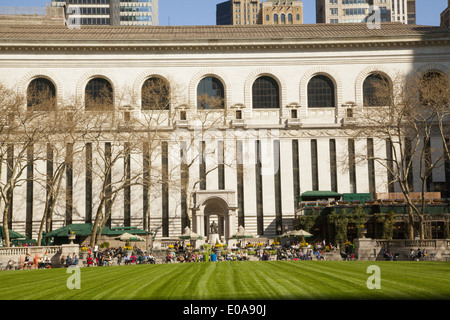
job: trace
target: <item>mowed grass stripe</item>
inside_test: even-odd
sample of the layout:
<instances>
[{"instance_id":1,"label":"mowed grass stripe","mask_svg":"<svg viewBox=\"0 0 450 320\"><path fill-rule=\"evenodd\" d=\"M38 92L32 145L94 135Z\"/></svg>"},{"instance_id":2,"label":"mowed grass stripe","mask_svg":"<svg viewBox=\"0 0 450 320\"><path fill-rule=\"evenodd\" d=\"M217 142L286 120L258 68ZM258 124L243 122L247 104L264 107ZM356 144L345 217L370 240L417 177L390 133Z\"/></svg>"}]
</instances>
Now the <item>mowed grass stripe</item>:
<instances>
[{"instance_id":1,"label":"mowed grass stripe","mask_svg":"<svg viewBox=\"0 0 450 320\"><path fill-rule=\"evenodd\" d=\"M299 294L302 299L328 299L341 291L340 285L337 287L329 286L328 279L322 278L322 273L314 270L311 273L311 266L310 262L289 262L287 263L283 263L278 266L286 274L290 275L292 279L292 283L296 284L295 288L298 296ZM325 286L327 290L323 290Z\"/></svg>"},{"instance_id":2,"label":"mowed grass stripe","mask_svg":"<svg viewBox=\"0 0 450 320\"><path fill-rule=\"evenodd\" d=\"M267 262L261 263L253 262L252 271L254 271L249 273L252 274L252 281L259 283L259 290L255 291L258 293L252 298L256 299L260 299L259 295L265 296L269 299L275 299L279 297L286 297L291 291L286 288L286 284L284 281L285 277L279 277L279 271L273 263Z\"/></svg>"},{"instance_id":3,"label":"mowed grass stripe","mask_svg":"<svg viewBox=\"0 0 450 320\"><path fill-rule=\"evenodd\" d=\"M64 283L65 286L67 278L64 270L60 269L54 269L47 273L43 273L42 270L28 270L0 272L0 295L1 299L15 300L42 299L47 299L58 294L56 288L58 283Z\"/></svg>"},{"instance_id":4,"label":"mowed grass stripe","mask_svg":"<svg viewBox=\"0 0 450 320\"><path fill-rule=\"evenodd\" d=\"M285 295L288 291L279 284L281 278L277 275L279 271L269 262L243 262L243 265L246 272L246 277L249 282L247 286L254 289L250 291L251 292L242 290L240 299L277 299L277 298Z\"/></svg>"},{"instance_id":5,"label":"mowed grass stripe","mask_svg":"<svg viewBox=\"0 0 450 320\"><path fill-rule=\"evenodd\" d=\"M313 261L303 261L297 264L301 266L301 273L298 275L303 278L308 274L311 281L310 285L315 287L321 292L327 292L327 299L343 299L347 295L359 295L360 292L366 289L365 282L366 277L358 274L357 270L353 270L344 265L341 266L346 267L340 276L337 272L342 270L339 268L335 268L333 262ZM294 266L295 262L290 265Z\"/></svg>"},{"instance_id":6,"label":"mowed grass stripe","mask_svg":"<svg viewBox=\"0 0 450 320\"><path fill-rule=\"evenodd\" d=\"M80 268L81 282L81 290L68 290L67 279L72 275L65 269L13 271L0 272L0 299L22 300L27 299L76 299L80 300L161 299L193 300L212 299L384 299L450 299L450 263L442 262L416 263L418 262L298 261L237 262L220 262L122 266L112 267ZM381 290L369 290L365 284L370 274L366 272L369 265L378 265L381 271Z\"/></svg>"},{"instance_id":7,"label":"mowed grass stripe","mask_svg":"<svg viewBox=\"0 0 450 320\"><path fill-rule=\"evenodd\" d=\"M181 273L182 271L174 265L168 265L163 267L162 265L139 265L137 266L127 266L128 269L126 274L128 279L119 284L119 288L116 289L112 295L112 299L165 299L167 295L167 289L169 289L180 282Z\"/></svg>"},{"instance_id":8,"label":"mowed grass stripe","mask_svg":"<svg viewBox=\"0 0 450 320\"><path fill-rule=\"evenodd\" d=\"M450 280L448 267L450 264L447 262L425 262L420 265L416 262L398 262L397 268L389 268L389 262L380 264L382 281L381 283L382 289L393 292L398 296L402 296L406 299L410 298L423 299L448 299L450 296ZM439 265L443 263L447 268L441 269ZM430 286L431 283L435 285Z\"/></svg>"}]
</instances>

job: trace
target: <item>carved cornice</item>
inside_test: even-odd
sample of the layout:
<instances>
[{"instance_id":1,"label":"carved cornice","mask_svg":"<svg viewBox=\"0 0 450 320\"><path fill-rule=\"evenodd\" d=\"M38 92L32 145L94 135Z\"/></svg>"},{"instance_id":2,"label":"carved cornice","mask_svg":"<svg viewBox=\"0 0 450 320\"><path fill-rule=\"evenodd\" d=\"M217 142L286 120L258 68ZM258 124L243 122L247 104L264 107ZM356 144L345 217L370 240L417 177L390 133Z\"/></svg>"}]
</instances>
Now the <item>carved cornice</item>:
<instances>
[{"instance_id":1,"label":"carved cornice","mask_svg":"<svg viewBox=\"0 0 450 320\"><path fill-rule=\"evenodd\" d=\"M441 39L427 40L418 37L413 39L380 39L369 41L367 39L355 40L356 39L332 41L332 40L315 43L311 41L304 41L286 40L287 43L282 43L275 38L273 42L257 43L253 44L231 43L222 44L214 43L182 44L172 43L162 44L158 43L136 44L120 42L104 44L100 42L96 43L88 43L86 42L74 43L41 42L36 44L32 43L6 43L0 44L0 51L13 53L22 52L46 53L47 52L65 54L68 52L87 53L97 52L112 53L138 53L161 52L171 52L175 53L186 51L191 53L218 52L230 51L235 52L244 52L250 50L254 52L271 50L276 51L308 50L327 49L395 48L410 48L420 46L446 46L450 45L450 40L445 38Z\"/></svg>"}]
</instances>

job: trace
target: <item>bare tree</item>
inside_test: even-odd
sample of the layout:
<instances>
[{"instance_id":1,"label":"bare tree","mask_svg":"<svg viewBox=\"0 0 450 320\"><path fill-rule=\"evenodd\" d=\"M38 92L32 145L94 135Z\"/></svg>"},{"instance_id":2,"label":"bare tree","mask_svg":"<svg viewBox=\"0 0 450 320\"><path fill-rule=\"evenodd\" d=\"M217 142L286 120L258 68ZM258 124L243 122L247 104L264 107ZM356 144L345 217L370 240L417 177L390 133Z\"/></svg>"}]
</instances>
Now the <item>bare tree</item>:
<instances>
[{"instance_id":1,"label":"bare tree","mask_svg":"<svg viewBox=\"0 0 450 320\"><path fill-rule=\"evenodd\" d=\"M177 185L181 191L182 195L183 208L185 216L182 227L190 226L192 218L190 210L192 206L192 195L195 190L205 190L208 175L221 167L228 165L223 154L223 143L225 138L223 130L226 110L224 107L224 102L223 98L213 97L206 94L198 97L197 107L192 106L188 106L183 110L189 118L188 120L190 125L174 132L175 137L171 141L175 141L180 151L180 167L181 177L172 183ZM198 175L191 176L192 168L198 171Z\"/></svg>"},{"instance_id":2,"label":"bare tree","mask_svg":"<svg viewBox=\"0 0 450 320\"><path fill-rule=\"evenodd\" d=\"M41 172L37 169L40 174L41 180L35 178L35 181L41 184L45 189L46 193L44 201L44 205L43 214L38 233L38 243L40 243L43 236L43 231L50 232L55 208L59 198L65 191L68 196L66 206L72 207L71 196L72 190L68 190L63 184L64 177L67 177L67 173L75 174L73 162L85 149L83 143L77 143L83 141L86 134L86 128L82 125L84 110L83 108L74 104L64 105L62 104L50 112L45 112L43 125L46 129L46 133L40 142L42 157L46 162L45 172Z\"/></svg>"},{"instance_id":3,"label":"bare tree","mask_svg":"<svg viewBox=\"0 0 450 320\"><path fill-rule=\"evenodd\" d=\"M28 99L28 106L24 97L8 88L4 85L0 83L0 113L2 116L0 127L0 163L2 164L0 170L0 196L3 203L3 209L4 246L9 248L10 244L9 231L12 221L12 205L13 193L16 188L26 182L27 178L24 173L30 164L34 162L35 152L33 152L34 144L41 139L44 132L42 124L42 112L38 111L42 101L38 99L34 99L35 105Z\"/></svg>"},{"instance_id":4,"label":"bare tree","mask_svg":"<svg viewBox=\"0 0 450 320\"><path fill-rule=\"evenodd\" d=\"M414 237L414 218L418 216L419 224L419 234L423 239L425 235L424 228L425 194L428 182L434 169L443 164L444 151L436 152L435 156L431 158L429 144L431 137L436 135L441 117L436 108L429 106L435 106L435 102L438 98L433 94L433 100L428 100L424 94L437 84L430 85L430 79L424 84L423 78L416 75L408 77L399 75L392 82L381 76L372 85L372 92L368 92L363 106L356 112L360 118L347 127L353 129L355 139L362 137L374 137L386 142L389 147L385 157L375 156L371 158L366 154L359 154L355 157L360 160L374 160L384 167L387 171L391 181L389 183L398 185L406 201L408 210L407 235L410 239ZM413 198L414 186L412 182L413 177L420 180L420 187L421 201L417 202ZM443 93L449 91L441 88L438 92Z\"/></svg>"}]
</instances>

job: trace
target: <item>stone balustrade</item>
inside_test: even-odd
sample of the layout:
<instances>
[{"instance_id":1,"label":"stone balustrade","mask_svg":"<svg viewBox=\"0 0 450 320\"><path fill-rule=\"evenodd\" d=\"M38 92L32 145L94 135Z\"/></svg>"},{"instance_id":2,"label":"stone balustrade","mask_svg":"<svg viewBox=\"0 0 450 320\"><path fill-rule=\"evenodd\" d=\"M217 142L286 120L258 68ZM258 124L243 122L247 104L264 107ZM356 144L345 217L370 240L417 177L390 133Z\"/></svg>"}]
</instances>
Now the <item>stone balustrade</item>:
<instances>
[{"instance_id":1,"label":"stone balustrade","mask_svg":"<svg viewBox=\"0 0 450 320\"><path fill-rule=\"evenodd\" d=\"M358 260L385 260L384 255L384 250L388 249L393 256L397 255L397 260L410 260L409 254L412 249L416 254L419 248L422 251L426 251L428 255L426 258L430 260L448 260L450 257L450 239L413 239L415 240L397 239L390 240L384 239L371 239L364 238L360 239L355 239L355 252Z\"/></svg>"},{"instance_id":2,"label":"stone balustrade","mask_svg":"<svg viewBox=\"0 0 450 320\"><path fill-rule=\"evenodd\" d=\"M69 254L79 254L79 244L65 244L67 245L53 246L38 246L20 247L16 247L0 248L0 262L4 267L11 258L16 266L21 264L22 258L23 260L28 253L33 259L37 257L41 258L47 255L50 260L54 266L59 266L59 260L61 256L65 256Z\"/></svg>"}]
</instances>

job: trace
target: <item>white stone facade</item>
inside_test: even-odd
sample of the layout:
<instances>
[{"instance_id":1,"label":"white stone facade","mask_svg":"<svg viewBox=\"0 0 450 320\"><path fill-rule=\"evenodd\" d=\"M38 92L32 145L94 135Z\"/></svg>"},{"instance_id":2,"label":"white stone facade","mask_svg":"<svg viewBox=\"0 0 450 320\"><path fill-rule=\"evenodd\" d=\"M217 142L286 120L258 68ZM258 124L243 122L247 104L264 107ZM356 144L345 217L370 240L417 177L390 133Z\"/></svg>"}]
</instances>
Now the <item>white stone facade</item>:
<instances>
[{"instance_id":1,"label":"white stone facade","mask_svg":"<svg viewBox=\"0 0 450 320\"><path fill-rule=\"evenodd\" d=\"M239 215L238 182L236 161L236 136L249 138L244 144L243 179L243 193L244 225L247 231L256 235L274 237L279 224L283 231L292 227L291 221L296 214L296 195L313 189L311 155L311 140L317 140L318 190L331 190L330 165L330 139L334 139L338 156L348 156L348 133L343 125L346 119L346 110L349 105L362 106L362 81L373 72L381 72L393 79L399 74L407 74L417 71L438 70L448 74L450 70L450 47L448 43L448 32L435 42L422 39L411 32L405 35L373 37L353 36L332 39L328 38L305 39L301 33L289 39L226 39L209 43L205 39L163 40L158 44L143 41L128 45L126 40L102 40L73 43L69 40L52 39L35 44L26 39L16 39L11 44L0 35L0 82L25 94L30 81L40 77L49 79L55 84L57 101L83 100L85 86L91 78L100 77L109 80L114 90L116 108L131 104L134 117L144 117L146 112L141 110L141 88L145 80L154 75L165 78L178 93L171 103L167 119L158 125L167 130L168 171L175 179L180 173L179 145L169 139L177 125L182 128L177 112L187 106L187 126L196 113L198 83L206 76L214 76L222 81L225 92L225 105L220 130L233 138L224 140L226 155L223 189L219 190L219 168L207 160L206 167L214 169L207 175L206 190L199 191L199 185L193 187L190 193L199 203L191 203L188 210L193 216L192 226L194 231L205 236L205 216L211 215L211 221L220 216L224 217L221 233L226 241L237 231ZM157 230L156 238L175 238L182 233L181 194L179 188L169 186L167 197L163 198L160 187L150 193L150 229ZM308 108L307 86L310 79L317 74L325 75L332 80L335 90L335 108ZM252 85L257 78L264 75L272 77L279 85L280 109L256 109L252 104ZM73 163L80 168L74 178L72 223L85 222L85 189L84 156L80 155ZM26 232L26 184L20 184L14 191L12 228L19 232ZM131 226L143 227L143 187L135 184L131 188L130 221ZM262 144L261 192L262 214L258 228L257 174L254 160L255 140L266 142ZM356 165L356 193L370 193L367 161ZM337 192L352 193L349 175L344 164L339 164L337 172ZM122 194L114 203L111 217L113 226L124 225L124 198ZM387 171L380 165L375 165L376 192L387 192ZM64 194L55 209L53 227L65 225ZM33 238L35 238L42 215L42 205L36 199L33 203ZM367 147L367 137L355 140L355 149L364 151ZM374 139L375 153L385 153L384 141ZM274 141L279 141L279 166L273 161ZM163 201L167 202L167 231L163 232ZM439 167L432 179L445 182L445 175ZM127 90L131 91L134 101L122 101L121 94ZM40 185L33 184L35 198L46 193ZM133 161L138 168L143 163L142 154L133 154ZM299 159L299 177L294 176L293 159ZM123 174L123 163L118 163L112 176ZM192 166L189 173L192 179L199 175L198 166ZM46 163L37 163L35 168L41 175ZM293 158L293 140L298 142L298 154ZM235 120L235 110L243 110L242 119ZM290 109L297 109L298 118L291 119ZM274 166L280 170L279 185L273 170ZM153 163L162 163L162 156L156 156ZM283 220L276 224L277 214ZM93 198L97 187L94 180ZM296 191L294 180L299 183Z\"/></svg>"}]
</instances>

